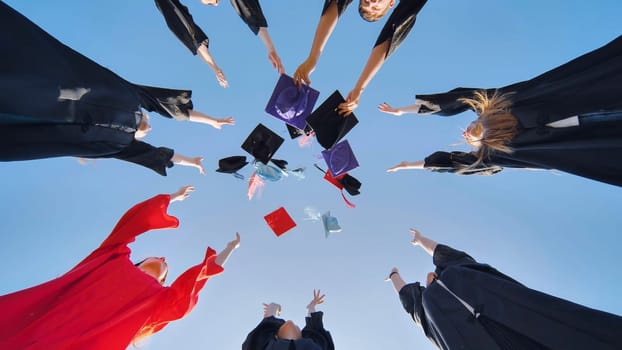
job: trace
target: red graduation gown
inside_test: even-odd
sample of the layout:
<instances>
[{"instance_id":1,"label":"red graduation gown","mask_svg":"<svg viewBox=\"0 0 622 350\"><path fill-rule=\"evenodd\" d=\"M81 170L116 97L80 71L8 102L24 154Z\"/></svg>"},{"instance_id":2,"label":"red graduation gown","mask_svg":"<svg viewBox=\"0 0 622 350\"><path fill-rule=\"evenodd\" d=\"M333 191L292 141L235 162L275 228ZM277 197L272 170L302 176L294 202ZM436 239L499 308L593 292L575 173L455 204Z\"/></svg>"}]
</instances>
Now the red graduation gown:
<instances>
[{"instance_id":1,"label":"red graduation gown","mask_svg":"<svg viewBox=\"0 0 622 350\"><path fill-rule=\"evenodd\" d=\"M180 275L170 287L164 287L154 278L135 267L129 258L131 250L126 246L135 240L136 236L153 229L178 227L178 219L166 213L170 199L170 195L158 195L133 207L123 216L107 239L91 254L71 270L60 277L37 286L0 297L0 349L43 349L47 350L96 349L107 350L126 349L138 331L144 326L152 326L156 333L170 322L183 317L192 310L198 300L198 294L205 284L208 278L223 271L222 267L215 264L216 252L208 247L203 261Z\"/></svg>"}]
</instances>

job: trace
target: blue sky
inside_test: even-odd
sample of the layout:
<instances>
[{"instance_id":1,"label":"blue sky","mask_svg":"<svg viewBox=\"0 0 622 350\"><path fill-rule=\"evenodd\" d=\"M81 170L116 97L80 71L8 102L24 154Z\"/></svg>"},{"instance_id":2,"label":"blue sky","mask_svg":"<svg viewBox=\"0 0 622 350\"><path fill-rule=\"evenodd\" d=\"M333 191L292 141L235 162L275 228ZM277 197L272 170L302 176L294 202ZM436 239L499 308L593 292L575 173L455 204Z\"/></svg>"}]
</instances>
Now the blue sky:
<instances>
[{"instance_id":1,"label":"blue sky","mask_svg":"<svg viewBox=\"0 0 622 350\"><path fill-rule=\"evenodd\" d=\"M210 69L178 42L151 1L8 1L11 5L61 41L133 82L156 86L192 89L195 109L219 117L234 116L237 126L217 130L204 125L181 123L152 115L153 130L145 141L191 155L205 156L206 177L190 168L174 167L165 178L145 169L115 160L103 160L84 166L71 157L0 164L2 177L0 213L2 294L26 288L63 274L100 244L124 212L134 204L159 193L169 193L188 183L197 188L189 200L171 205L170 213L182 220L179 230L149 232L132 245L134 261L149 256L166 256L170 267L169 281L200 260L208 244L219 251L239 230L243 241L226 266L226 272L207 283L196 309L186 318L171 324L143 345L142 349L238 349L248 332L261 320L262 302L278 302L284 307L282 316L302 324L314 287L326 292L325 325L332 332L337 349L431 349L429 342L403 311L391 285L382 281L395 265L407 281L421 280L433 268L430 257L410 244L409 226L420 229L426 236L470 252L477 260L489 263L528 286L591 307L622 315L622 276L618 261L622 216L618 213L622 194L619 188L559 172L508 170L492 177L464 177L420 171L385 173L385 169L404 160L418 160L437 150L458 150L461 130L475 117L470 112L451 118L382 115L375 107L383 101L399 106L413 103L415 93L442 92L458 86L494 87L528 79L618 37L622 4L613 0L593 2L541 1L429 1L420 14L413 31L364 92L357 115L361 123L347 136L362 167L350 172L364 183L354 209L346 208L339 195L312 166L322 149L317 143L305 149L288 140L276 154L294 166L307 166L306 179L268 183L260 199L246 199L246 183L215 172L218 158L245 153L238 147L259 121L287 138L284 125L262 112L279 76L269 64L263 47L225 0L215 9L194 0L184 1L210 38L210 50L230 81L230 89L220 89ZM338 89L346 96L357 79L383 22L371 24L361 21L353 5L342 17L311 79L322 100ZM321 10L322 1L262 1L272 38L290 76L306 57ZM284 205L299 226L277 239L263 222L264 215ZM333 212L344 230L325 240L321 224L303 220L306 205Z\"/></svg>"}]
</instances>

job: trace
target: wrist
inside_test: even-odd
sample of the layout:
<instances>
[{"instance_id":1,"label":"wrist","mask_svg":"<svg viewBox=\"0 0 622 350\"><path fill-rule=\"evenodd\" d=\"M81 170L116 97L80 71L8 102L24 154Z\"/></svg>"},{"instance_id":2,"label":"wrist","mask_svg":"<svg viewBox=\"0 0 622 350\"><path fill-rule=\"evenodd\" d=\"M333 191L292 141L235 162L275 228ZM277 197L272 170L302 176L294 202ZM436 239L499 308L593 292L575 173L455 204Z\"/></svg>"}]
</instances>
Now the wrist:
<instances>
[{"instance_id":1,"label":"wrist","mask_svg":"<svg viewBox=\"0 0 622 350\"><path fill-rule=\"evenodd\" d=\"M392 279L395 275L399 275L399 272L398 271L394 271L390 273L389 278L390 279Z\"/></svg>"}]
</instances>

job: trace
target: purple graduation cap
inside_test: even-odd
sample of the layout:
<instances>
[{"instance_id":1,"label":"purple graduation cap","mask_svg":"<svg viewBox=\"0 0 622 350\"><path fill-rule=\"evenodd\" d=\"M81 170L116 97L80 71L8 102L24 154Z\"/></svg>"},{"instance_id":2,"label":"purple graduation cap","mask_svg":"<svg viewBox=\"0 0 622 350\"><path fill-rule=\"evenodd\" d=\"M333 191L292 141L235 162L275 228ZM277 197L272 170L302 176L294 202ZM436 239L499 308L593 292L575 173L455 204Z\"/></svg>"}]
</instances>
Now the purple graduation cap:
<instances>
[{"instance_id":1,"label":"purple graduation cap","mask_svg":"<svg viewBox=\"0 0 622 350\"><path fill-rule=\"evenodd\" d=\"M359 164L347 140L345 140L338 143L331 148L322 152L323 157L326 162L331 174L336 177L349 171L359 166Z\"/></svg>"},{"instance_id":2,"label":"purple graduation cap","mask_svg":"<svg viewBox=\"0 0 622 350\"><path fill-rule=\"evenodd\" d=\"M265 109L267 113L299 129L304 130L306 126L306 118L310 115L319 96L320 92L304 84L300 87L294 83L293 79L286 74L282 74L279 79Z\"/></svg>"}]
</instances>

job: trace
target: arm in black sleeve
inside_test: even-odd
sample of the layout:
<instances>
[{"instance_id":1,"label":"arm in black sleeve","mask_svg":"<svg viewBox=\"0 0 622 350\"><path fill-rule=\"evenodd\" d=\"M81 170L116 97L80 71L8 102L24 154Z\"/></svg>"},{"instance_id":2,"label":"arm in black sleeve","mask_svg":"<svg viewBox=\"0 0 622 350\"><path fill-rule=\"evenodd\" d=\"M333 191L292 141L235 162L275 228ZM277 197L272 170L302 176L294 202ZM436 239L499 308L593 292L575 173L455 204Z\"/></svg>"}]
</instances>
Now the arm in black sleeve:
<instances>
[{"instance_id":1,"label":"arm in black sleeve","mask_svg":"<svg viewBox=\"0 0 622 350\"><path fill-rule=\"evenodd\" d=\"M230 0L232 5L234 9L240 17L248 26L255 35L257 35L260 28L265 27L269 27L258 0Z\"/></svg>"},{"instance_id":2,"label":"arm in black sleeve","mask_svg":"<svg viewBox=\"0 0 622 350\"><path fill-rule=\"evenodd\" d=\"M334 345L332 337L330 333L324 328L323 323L323 312L319 311L320 312L314 312L305 318L306 324L302 331L303 338L308 338L312 340L317 344L324 350L334 350Z\"/></svg>"},{"instance_id":3,"label":"arm in black sleeve","mask_svg":"<svg viewBox=\"0 0 622 350\"><path fill-rule=\"evenodd\" d=\"M422 287L419 282L407 284L399 290L399 297L405 311L410 315L414 322L420 326L424 332L425 335L436 344L438 344L434 336L434 331L430 328L423 304L423 293L426 287Z\"/></svg>"},{"instance_id":4,"label":"arm in black sleeve","mask_svg":"<svg viewBox=\"0 0 622 350\"><path fill-rule=\"evenodd\" d=\"M397 48L406 37L414 25L416 20L416 17L427 1L428 0L401 0L397 6L393 11L381 31L374 46L375 47L383 43L388 40L390 41L385 55L385 59L389 57Z\"/></svg>"},{"instance_id":5,"label":"arm in black sleeve","mask_svg":"<svg viewBox=\"0 0 622 350\"><path fill-rule=\"evenodd\" d=\"M177 120L188 120L189 116L189 110L193 110L193 104L191 98L192 94L192 90L179 90L155 87L133 84L141 99L141 107L148 111L155 112L163 116L176 119Z\"/></svg>"},{"instance_id":6,"label":"arm in black sleeve","mask_svg":"<svg viewBox=\"0 0 622 350\"><path fill-rule=\"evenodd\" d=\"M446 245L438 244L434 251L433 258L433 264L437 267L436 271L439 275L441 271L446 268L453 265L468 264L476 263L478 262L469 255L463 251L456 250Z\"/></svg>"},{"instance_id":7,"label":"arm in black sleeve","mask_svg":"<svg viewBox=\"0 0 622 350\"><path fill-rule=\"evenodd\" d=\"M130 144L120 152L112 155L111 157L141 165L153 170L162 176L166 176L166 168L170 168L174 165L171 159L174 155L174 151L168 148L162 147L157 148L149 144L134 139Z\"/></svg>"},{"instance_id":8,"label":"arm in black sleeve","mask_svg":"<svg viewBox=\"0 0 622 350\"><path fill-rule=\"evenodd\" d=\"M265 318L260 322L258 326L253 329L247 336L242 346L242 350L263 350L270 340L274 339L279 329L284 322L282 319L271 316Z\"/></svg>"},{"instance_id":9,"label":"arm in black sleeve","mask_svg":"<svg viewBox=\"0 0 622 350\"><path fill-rule=\"evenodd\" d=\"M470 175L474 174L483 175L493 175L501 171L503 168L496 165L489 165L481 162L474 167L470 168L477 160L477 157L471 152L445 152L439 151L432 154L424 159L424 168L436 172L444 172L455 173L461 175Z\"/></svg>"},{"instance_id":10,"label":"arm in black sleeve","mask_svg":"<svg viewBox=\"0 0 622 350\"><path fill-rule=\"evenodd\" d=\"M196 56L198 48L203 44L207 46L209 45L209 40L207 36L197 24L194 21L187 7L181 4L179 0L155 0L156 6L162 14L169 28L178 39Z\"/></svg>"},{"instance_id":11,"label":"arm in black sleeve","mask_svg":"<svg viewBox=\"0 0 622 350\"><path fill-rule=\"evenodd\" d=\"M324 5L322 11L322 15L323 15L331 4L331 3L336 2L338 7L338 16L340 16L351 3L354 0L325 0Z\"/></svg>"}]
</instances>

